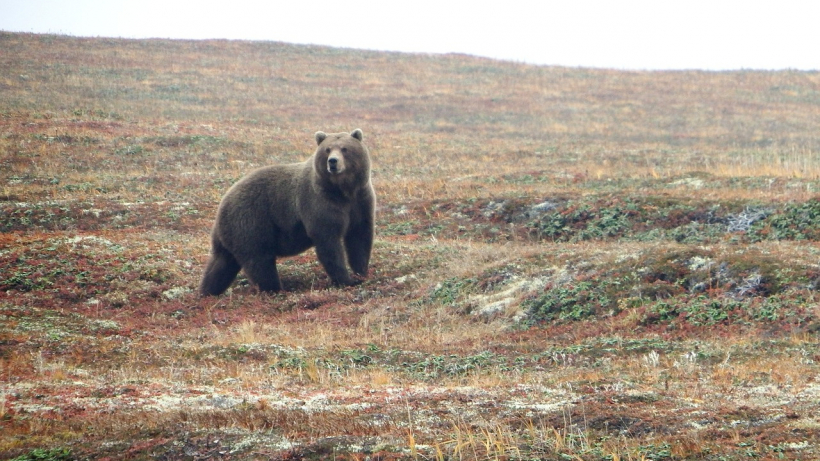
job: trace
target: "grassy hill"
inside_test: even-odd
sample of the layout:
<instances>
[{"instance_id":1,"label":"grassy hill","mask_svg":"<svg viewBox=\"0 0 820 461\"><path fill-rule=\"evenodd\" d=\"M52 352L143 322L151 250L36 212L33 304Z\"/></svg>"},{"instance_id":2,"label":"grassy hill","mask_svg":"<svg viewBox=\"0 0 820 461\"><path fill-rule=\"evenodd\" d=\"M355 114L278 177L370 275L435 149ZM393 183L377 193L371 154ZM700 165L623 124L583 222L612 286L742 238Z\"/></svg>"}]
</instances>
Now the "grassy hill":
<instances>
[{"instance_id":1,"label":"grassy hill","mask_svg":"<svg viewBox=\"0 0 820 461\"><path fill-rule=\"evenodd\" d=\"M531 66L458 55L415 55L254 42L93 39L0 32L0 458L39 459L498 459L665 460L816 459L820 456L820 309L817 302L820 283L820 72L635 72ZM349 131L361 127L373 158L373 177L379 200L372 276L360 287L333 288L311 252L280 263L285 293L263 296L242 279L223 297L200 299L194 292L209 250L208 234L219 199L231 184L256 166L304 160L314 149L313 132Z\"/></svg>"}]
</instances>

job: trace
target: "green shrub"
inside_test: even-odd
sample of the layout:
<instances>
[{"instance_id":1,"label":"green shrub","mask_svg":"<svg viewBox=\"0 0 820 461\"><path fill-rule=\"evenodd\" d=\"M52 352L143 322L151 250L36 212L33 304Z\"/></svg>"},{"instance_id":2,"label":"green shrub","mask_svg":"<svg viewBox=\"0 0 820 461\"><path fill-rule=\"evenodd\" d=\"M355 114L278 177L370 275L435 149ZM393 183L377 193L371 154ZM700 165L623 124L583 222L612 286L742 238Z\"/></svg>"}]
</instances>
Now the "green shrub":
<instances>
[{"instance_id":1,"label":"green shrub","mask_svg":"<svg viewBox=\"0 0 820 461\"><path fill-rule=\"evenodd\" d=\"M813 199L806 202L788 205L782 212L776 213L763 220L759 221L752 225L748 234L751 241L770 240L820 240L820 200Z\"/></svg>"},{"instance_id":2,"label":"green shrub","mask_svg":"<svg viewBox=\"0 0 820 461\"><path fill-rule=\"evenodd\" d=\"M590 281L583 281L552 288L540 296L526 300L521 304L533 321L572 320L578 320L592 316L612 308L614 304L612 299L607 294L605 289L608 284L602 281L594 282Z\"/></svg>"},{"instance_id":3,"label":"green shrub","mask_svg":"<svg viewBox=\"0 0 820 461\"><path fill-rule=\"evenodd\" d=\"M55 448L53 449L35 449L28 453L29 454L22 455L12 459L11 461L70 461L76 459L71 454L70 448Z\"/></svg>"}]
</instances>

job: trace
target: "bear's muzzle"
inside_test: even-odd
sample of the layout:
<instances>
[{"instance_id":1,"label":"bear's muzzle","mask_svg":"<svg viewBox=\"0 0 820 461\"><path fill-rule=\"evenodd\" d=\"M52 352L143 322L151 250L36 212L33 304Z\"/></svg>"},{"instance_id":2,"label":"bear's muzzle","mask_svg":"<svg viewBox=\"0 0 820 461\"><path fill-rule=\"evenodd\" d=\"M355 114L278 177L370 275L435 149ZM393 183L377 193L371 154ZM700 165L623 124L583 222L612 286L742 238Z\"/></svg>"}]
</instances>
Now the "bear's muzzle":
<instances>
[{"instance_id":1,"label":"bear's muzzle","mask_svg":"<svg viewBox=\"0 0 820 461\"><path fill-rule=\"evenodd\" d=\"M343 172L345 168L344 157L335 153L328 157L327 164L327 171L332 174L338 174Z\"/></svg>"}]
</instances>

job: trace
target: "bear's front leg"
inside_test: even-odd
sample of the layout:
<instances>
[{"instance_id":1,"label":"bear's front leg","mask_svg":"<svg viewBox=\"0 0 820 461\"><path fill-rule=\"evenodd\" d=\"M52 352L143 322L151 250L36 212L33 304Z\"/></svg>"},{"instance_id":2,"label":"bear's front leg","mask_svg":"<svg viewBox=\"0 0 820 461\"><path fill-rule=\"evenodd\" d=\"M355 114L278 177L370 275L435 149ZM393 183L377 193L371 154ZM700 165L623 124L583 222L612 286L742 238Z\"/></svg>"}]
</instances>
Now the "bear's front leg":
<instances>
[{"instance_id":1,"label":"bear's front leg","mask_svg":"<svg viewBox=\"0 0 820 461\"><path fill-rule=\"evenodd\" d=\"M345 247L348 261L354 273L360 276L367 276L369 263L373 242L373 227L369 222L364 222L352 229L345 238Z\"/></svg>"},{"instance_id":2,"label":"bear's front leg","mask_svg":"<svg viewBox=\"0 0 820 461\"><path fill-rule=\"evenodd\" d=\"M360 282L351 277L347 269L343 247L340 240L336 240L316 244L315 249L318 259L330 277L334 284L346 286L354 285Z\"/></svg>"}]
</instances>

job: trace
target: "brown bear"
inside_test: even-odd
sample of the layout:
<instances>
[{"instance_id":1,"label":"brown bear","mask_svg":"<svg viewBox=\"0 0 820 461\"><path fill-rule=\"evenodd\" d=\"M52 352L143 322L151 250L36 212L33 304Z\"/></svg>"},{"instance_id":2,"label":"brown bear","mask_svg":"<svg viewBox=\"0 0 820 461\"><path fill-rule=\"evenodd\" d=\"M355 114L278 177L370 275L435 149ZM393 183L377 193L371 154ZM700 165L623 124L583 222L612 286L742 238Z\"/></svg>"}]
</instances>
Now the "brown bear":
<instances>
[{"instance_id":1,"label":"brown bear","mask_svg":"<svg viewBox=\"0 0 820 461\"><path fill-rule=\"evenodd\" d=\"M217 295L223 293L233 281L240 269L263 292L276 292L282 289L276 266L276 257L294 256L314 246L318 258L333 283L339 285L354 285L361 280L348 272L347 263L358 277L367 276L374 234L375 206L375 193L370 180L370 159L368 151L362 142L363 134L359 128L350 133L326 134L320 131L314 135L319 148L306 162L263 167L248 174L230 188L221 201L211 236L212 243L211 254L198 290L203 295Z\"/></svg>"}]
</instances>

